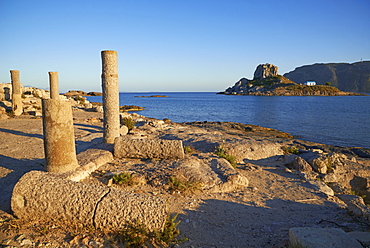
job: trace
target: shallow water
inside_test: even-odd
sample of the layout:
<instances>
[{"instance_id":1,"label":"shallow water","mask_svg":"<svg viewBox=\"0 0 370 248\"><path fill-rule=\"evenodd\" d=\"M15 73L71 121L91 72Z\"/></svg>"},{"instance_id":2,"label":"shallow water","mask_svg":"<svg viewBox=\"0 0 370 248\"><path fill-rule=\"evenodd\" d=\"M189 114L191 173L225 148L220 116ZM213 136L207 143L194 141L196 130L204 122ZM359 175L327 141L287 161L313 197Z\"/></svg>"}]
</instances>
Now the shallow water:
<instances>
[{"instance_id":1,"label":"shallow water","mask_svg":"<svg viewBox=\"0 0 370 248\"><path fill-rule=\"evenodd\" d=\"M167 118L175 122L208 121L227 121L258 125L276 129L290 133L298 138L311 141L339 146L362 147L370 148L370 96L332 96L328 97L320 96L243 96L222 95L207 92L156 92L152 93L120 93L120 105L136 105L146 108L138 114L159 119ZM89 101L101 102L101 97L88 97ZM149 96L151 95L165 95L169 97L134 97L137 96Z\"/></svg>"}]
</instances>

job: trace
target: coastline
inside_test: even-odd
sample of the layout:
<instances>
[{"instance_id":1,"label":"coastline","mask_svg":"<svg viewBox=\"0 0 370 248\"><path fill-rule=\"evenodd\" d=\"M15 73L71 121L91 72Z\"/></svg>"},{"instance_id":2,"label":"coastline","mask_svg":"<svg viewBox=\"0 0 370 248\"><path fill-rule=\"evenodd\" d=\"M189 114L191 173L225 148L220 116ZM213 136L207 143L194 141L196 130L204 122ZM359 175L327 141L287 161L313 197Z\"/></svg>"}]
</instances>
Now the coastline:
<instances>
[{"instance_id":1,"label":"coastline","mask_svg":"<svg viewBox=\"0 0 370 248\"><path fill-rule=\"evenodd\" d=\"M161 119L167 118L179 123L190 121L208 121L235 122L258 125L284 131L306 140L340 146L365 147L370 148L369 141L370 137L366 129L369 124L370 98L358 96L335 96L327 97L309 96L305 97L293 96L241 96L235 97L223 95L218 95L213 92L200 92L196 93L182 92L166 92L167 98L134 98L138 93L124 93L120 94L121 104L133 104L146 108L140 114L150 117ZM97 101L98 97L87 97L93 101Z\"/></svg>"}]
</instances>

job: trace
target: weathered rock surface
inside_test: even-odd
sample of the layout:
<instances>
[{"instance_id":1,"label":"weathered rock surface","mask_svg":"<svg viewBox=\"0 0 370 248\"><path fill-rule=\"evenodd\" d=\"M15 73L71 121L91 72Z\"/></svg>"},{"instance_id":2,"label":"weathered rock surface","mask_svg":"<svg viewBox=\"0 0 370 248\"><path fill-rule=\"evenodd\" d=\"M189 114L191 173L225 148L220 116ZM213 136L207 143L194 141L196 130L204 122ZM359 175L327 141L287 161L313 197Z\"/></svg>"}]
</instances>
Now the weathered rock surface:
<instances>
[{"instance_id":1,"label":"weathered rock surface","mask_svg":"<svg viewBox=\"0 0 370 248\"><path fill-rule=\"evenodd\" d=\"M278 67L274 65L267 63L266 64L262 64L258 65L254 73L254 78L252 79L268 78L273 76L277 76L278 74Z\"/></svg>"},{"instance_id":2,"label":"weathered rock surface","mask_svg":"<svg viewBox=\"0 0 370 248\"><path fill-rule=\"evenodd\" d=\"M346 234L342 229L336 228L323 228L301 227L293 228L289 229L290 243L298 247L317 248L362 248L362 245L354 238Z\"/></svg>"},{"instance_id":3,"label":"weathered rock surface","mask_svg":"<svg viewBox=\"0 0 370 248\"><path fill-rule=\"evenodd\" d=\"M184 158L184 151L181 140L166 140L156 139L134 138L122 136L116 138L114 144L114 156L118 158L146 158L169 159L180 159Z\"/></svg>"},{"instance_id":4,"label":"weathered rock surface","mask_svg":"<svg viewBox=\"0 0 370 248\"><path fill-rule=\"evenodd\" d=\"M24 175L18 182L14 188L11 203L14 214L19 218L34 220L41 220L82 224L87 227L91 226L104 229L116 229L124 227L125 224L139 222L145 225L151 230L161 230L164 226L167 215L167 209L165 200L152 196L130 193L126 193L109 188L75 182L53 176L53 174L37 171L33 171Z\"/></svg>"},{"instance_id":5,"label":"weathered rock surface","mask_svg":"<svg viewBox=\"0 0 370 248\"><path fill-rule=\"evenodd\" d=\"M267 141L268 140L243 139L236 143L229 142L225 142L222 146L227 148L229 154L234 155L237 159L237 161L243 161L244 159L249 160L256 160L263 159L284 154L281 144L275 142Z\"/></svg>"},{"instance_id":6,"label":"weathered rock surface","mask_svg":"<svg viewBox=\"0 0 370 248\"><path fill-rule=\"evenodd\" d=\"M173 164L174 168L175 168L171 174L175 176L181 175L189 181L200 182L202 185L202 190L209 192L229 192L236 189L240 187L247 187L249 182L247 178L243 176L232 167L229 162L224 159L218 158L201 159L194 157L191 157L178 161Z\"/></svg>"}]
</instances>

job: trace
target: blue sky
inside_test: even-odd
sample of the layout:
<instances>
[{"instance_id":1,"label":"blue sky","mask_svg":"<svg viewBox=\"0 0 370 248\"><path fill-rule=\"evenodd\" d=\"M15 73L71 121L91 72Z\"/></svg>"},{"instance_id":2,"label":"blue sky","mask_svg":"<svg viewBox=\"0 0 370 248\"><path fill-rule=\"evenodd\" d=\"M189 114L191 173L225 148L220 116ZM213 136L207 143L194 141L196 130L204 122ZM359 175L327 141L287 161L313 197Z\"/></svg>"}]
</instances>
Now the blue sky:
<instances>
[{"instance_id":1,"label":"blue sky","mask_svg":"<svg viewBox=\"0 0 370 248\"><path fill-rule=\"evenodd\" d=\"M118 53L120 92L158 91L222 91L243 77L252 78L257 65L263 63L271 63L279 66L279 75L291 71L296 67L308 64L332 62L353 62L370 59L370 0L364 0L263 0L100 0L0 0L0 83L10 82L10 69L17 69L21 71L21 83L48 89L48 71L59 71L60 92L76 89L88 91L101 91L101 62L100 51L105 50L116 50Z\"/></svg>"}]
</instances>

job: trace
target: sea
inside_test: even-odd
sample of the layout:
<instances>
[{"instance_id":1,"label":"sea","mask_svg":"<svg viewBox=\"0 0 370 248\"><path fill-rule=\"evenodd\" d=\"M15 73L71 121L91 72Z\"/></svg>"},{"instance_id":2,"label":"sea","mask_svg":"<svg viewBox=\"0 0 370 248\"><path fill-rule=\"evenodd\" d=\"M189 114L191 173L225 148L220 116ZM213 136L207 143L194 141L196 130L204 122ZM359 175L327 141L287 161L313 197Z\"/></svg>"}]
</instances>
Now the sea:
<instances>
[{"instance_id":1,"label":"sea","mask_svg":"<svg viewBox=\"0 0 370 248\"><path fill-rule=\"evenodd\" d=\"M275 129L292 134L295 138L310 141L337 146L370 148L370 96L272 96L224 95L213 92L151 92L149 93L120 93L120 105L135 105L145 108L145 110L136 112L142 115L158 119L167 118L177 123L198 121L219 122L233 122L257 125ZM86 99L93 102L102 102L102 96L90 96ZM149 97L155 95L159 95L167 97Z\"/></svg>"}]
</instances>

